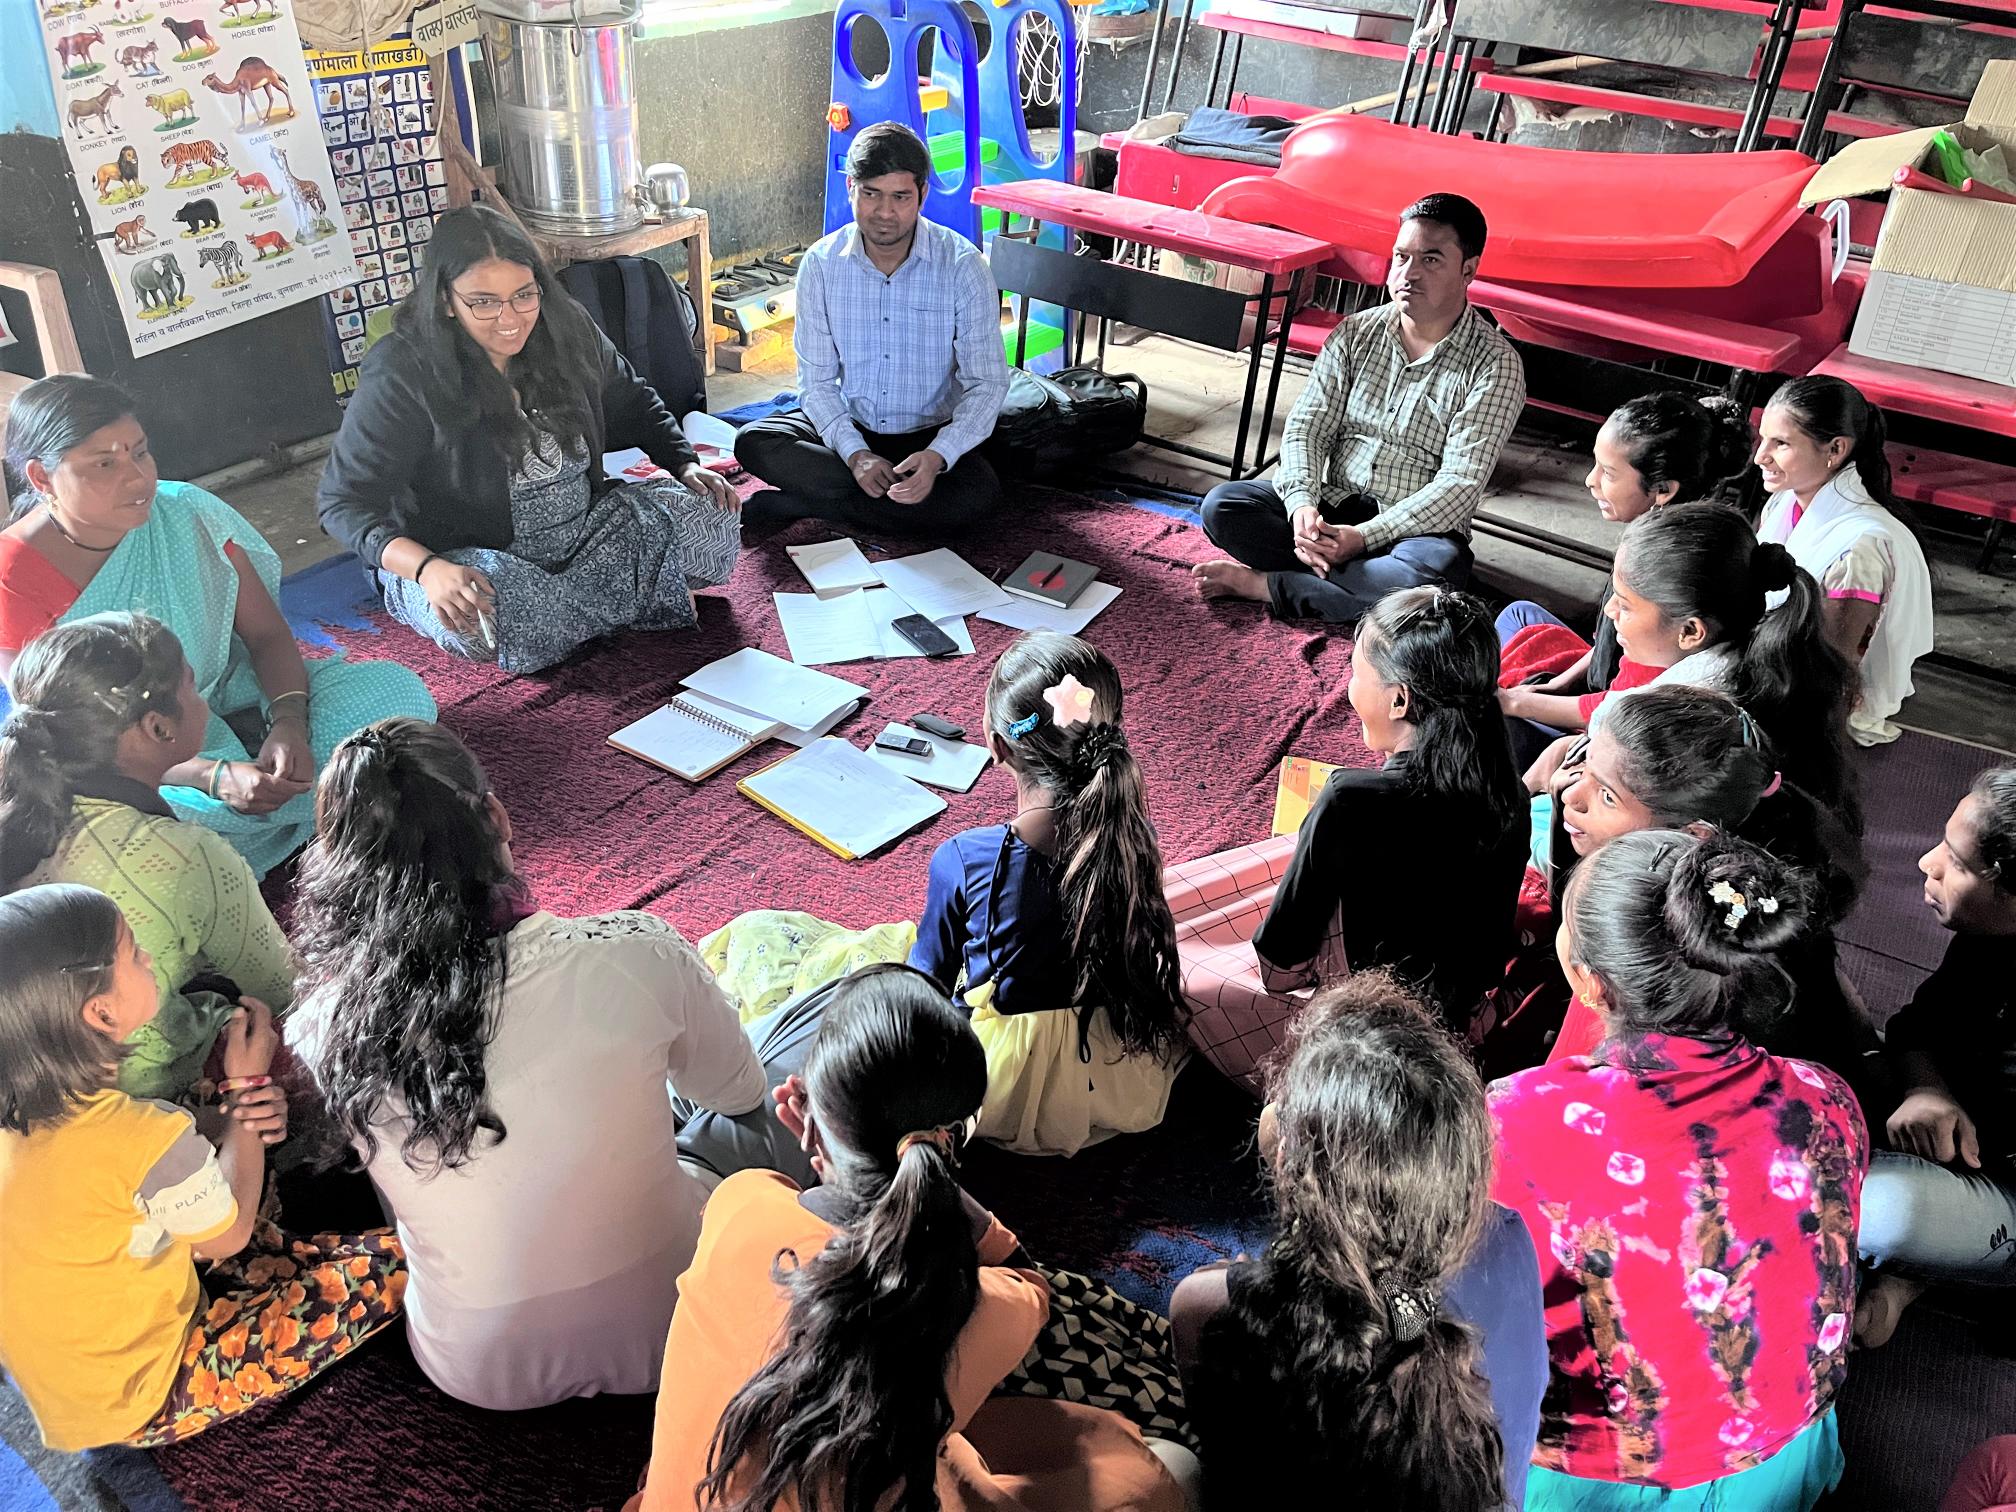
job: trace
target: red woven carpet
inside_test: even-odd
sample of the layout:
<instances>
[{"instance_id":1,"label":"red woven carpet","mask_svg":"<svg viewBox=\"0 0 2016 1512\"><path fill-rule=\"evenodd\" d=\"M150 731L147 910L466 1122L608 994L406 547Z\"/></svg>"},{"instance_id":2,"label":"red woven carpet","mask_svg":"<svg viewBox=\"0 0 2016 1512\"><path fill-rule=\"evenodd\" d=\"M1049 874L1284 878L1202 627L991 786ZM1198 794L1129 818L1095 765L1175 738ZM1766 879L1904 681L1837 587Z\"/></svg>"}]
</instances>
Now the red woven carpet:
<instances>
[{"instance_id":1,"label":"red woven carpet","mask_svg":"<svg viewBox=\"0 0 2016 1512\"><path fill-rule=\"evenodd\" d=\"M441 718L479 753L517 828L512 850L543 906L563 914L636 907L663 914L694 939L750 907L799 908L853 927L917 915L931 848L959 829L1013 815L1013 783L993 770L935 821L867 862L843 862L737 793L736 780L789 752L773 741L696 787L605 745L606 735L668 699L684 674L745 644L788 656L770 594L807 589L782 548L787 541L828 538L832 531L808 523L747 554L728 589L702 594L698 632L620 635L550 674L517 678L455 660L396 624L334 633L355 655L398 658L420 671L441 704ZM990 577L1041 547L1095 563L1124 593L1086 632L1120 667L1126 692L1125 724L1148 778L1152 813L1171 861L1267 834L1278 762L1290 750L1357 765L1369 761L1345 697L1349 639L1277 623L1253 606L1208 606L1194 596L1184 564L1213 554L1199 531L1163 515L1078 495L1031 489L1012 523L961 551ZM872 704L837 731L864 747L885 722L929 710L978 731L989 670L1016 633L973 618L977 655L934 662L917 659L826 668L870 689Z\"/></svg>"},{"instance_id":2,"label":"red woven carpet","mask_svg":"<svg viewBox=\"0 0 2016 1512\"><path fill-rule=\"evenodd\" d=\"M770 593L804 589L782 545L824 533L803 525L746 556L729 590L703 595L698 633L621 636L547 676L514 678L452 660L380 616L360 623L342 586L321 618L350 621L327 632L356 655L399 658L420 670L441 704L441 718L477 750L515 821L514 854L544 906L562 913L645 906L696 938L748 907L799 907L853 926L917 916L931 848L960 828L1013 815L1013 784L995 771L930 825L867 862L844 863L735 792L735 780L787 749L772 743L697 787L607 747L605 735L668 698L683 674L746 643L786 654ZM1126 725L1148 776L1152 810L1171 861L1268 833L1278 760L1291 749L1339 762L1369 762L1347 704L1348 640L1272 622L1256 609L1201 604L1180 564L1211 554L1194 527L1123 503L1034 489L1017 519L964 554L990 577L1040 547L1095 563L1125 591L1087 633L1120 667L1127 692ZM488 1414L447 1400L421 1377L395 1327L315 1385L246 1421L151 1456L173 1490L193 1509L365 1507L535 1509L616 1507L649 1455L650 1400L606 1397L523 1414ZM1061 1162L980 1151L969 1174L975 1189L1048 1262L1105 1275L1138 1301L1159 1306L1182 1273L1262 1243L1257 1175L1249 1159L1251 1100L1195 1073L1182 1079L1165 1128ZM870 688L874 703L839 731L862 746L885 721L930 709L977 730L988 671L1015 633L974 619L975 656L940 662L912 660L831 669ZM301 628L297 593L287 606Z\"/></svg>"}]
</instances>

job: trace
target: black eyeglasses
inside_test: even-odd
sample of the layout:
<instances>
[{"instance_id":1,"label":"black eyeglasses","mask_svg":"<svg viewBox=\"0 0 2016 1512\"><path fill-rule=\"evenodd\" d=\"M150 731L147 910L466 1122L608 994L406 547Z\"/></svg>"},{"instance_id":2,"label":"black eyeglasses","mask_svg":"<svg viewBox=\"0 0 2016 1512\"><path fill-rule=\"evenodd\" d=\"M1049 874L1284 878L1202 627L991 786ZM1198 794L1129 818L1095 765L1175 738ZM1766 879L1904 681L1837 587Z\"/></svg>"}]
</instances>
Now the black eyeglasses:
<instances>
[{"instance_id":1,"label":"black eyeglasses","mask_svg":"<svg viewBox=\"0 0 2016 1512\"><path fill-rule=\"evenodd\" d=\"M454 297L466 308L473 319L485 322L499 319L507 303L515 313L529 314L541 307L542 292L535 287L515 294L507 300L488 295L465 296L455 290Z\"/></svg>"}]
</instances>

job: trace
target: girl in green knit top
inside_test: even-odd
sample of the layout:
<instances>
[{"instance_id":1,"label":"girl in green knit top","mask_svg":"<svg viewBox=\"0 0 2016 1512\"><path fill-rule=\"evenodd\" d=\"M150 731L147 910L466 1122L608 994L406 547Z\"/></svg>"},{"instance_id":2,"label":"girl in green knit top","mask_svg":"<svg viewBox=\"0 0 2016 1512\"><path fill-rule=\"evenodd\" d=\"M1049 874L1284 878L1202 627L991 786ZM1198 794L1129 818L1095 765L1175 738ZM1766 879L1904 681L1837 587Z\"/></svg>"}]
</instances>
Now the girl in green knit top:
<instances>
[{"instance_id":1,"label":"girl in green knit top","mask_svg":"<svg viewBox=\"0 0 2016 1512\"><path fill-rule=\"evenodd\" d=\"M161 1006L156 1016L130 1036L116 1084L130 1095L181 1099L197 1081L235 1002L225 991L192 987L200 978L283 1009L292 997L292 954L244 859L213 831L176 819L158 791L162 776L200 749L209 715L175 635L148 616L109 612L54 627L26 645L12 670L13 712L0 727L0 892L51 882L79 883L111 895L153 965Z\"/></svg>"}]
</instances>

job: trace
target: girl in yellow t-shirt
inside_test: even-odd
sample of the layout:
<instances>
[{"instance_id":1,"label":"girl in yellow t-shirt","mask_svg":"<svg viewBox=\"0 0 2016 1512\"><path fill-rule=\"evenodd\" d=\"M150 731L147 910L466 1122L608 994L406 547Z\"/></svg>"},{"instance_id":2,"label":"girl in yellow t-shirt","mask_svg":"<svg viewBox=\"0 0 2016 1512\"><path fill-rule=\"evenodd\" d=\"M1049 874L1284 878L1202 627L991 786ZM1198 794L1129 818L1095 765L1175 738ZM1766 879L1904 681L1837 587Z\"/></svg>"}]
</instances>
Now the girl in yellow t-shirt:
<instances>
[{"instance_id":1,"label":"girl in yellow t-shirt","mask_svg":"<svg viewBox=\"0 0 2016 1512\"><path fill-rule=\"evenodd\" d=\"M269 1224L255 1224L268 1146L286 1137L287 1099L267 1076L278 1042L267 1006L248 999L222 1030L224 1113L214 1146L182 1108L128 1096L113 1085L126 1041L160 1006L151 962L110 897L83 886L50 883L0 897L0 958L9 963L0 996L0 1289L0 1365L19 1387L49 1448L70 1451L116 1443L152 1446L183 1438L305 1380L395 1316L404 1284L403 1258L389 1229L324 1248L285 1243ZM194 1261L207 1261L236 1288L205 1304Z\"/></svg>"}]
</instances>

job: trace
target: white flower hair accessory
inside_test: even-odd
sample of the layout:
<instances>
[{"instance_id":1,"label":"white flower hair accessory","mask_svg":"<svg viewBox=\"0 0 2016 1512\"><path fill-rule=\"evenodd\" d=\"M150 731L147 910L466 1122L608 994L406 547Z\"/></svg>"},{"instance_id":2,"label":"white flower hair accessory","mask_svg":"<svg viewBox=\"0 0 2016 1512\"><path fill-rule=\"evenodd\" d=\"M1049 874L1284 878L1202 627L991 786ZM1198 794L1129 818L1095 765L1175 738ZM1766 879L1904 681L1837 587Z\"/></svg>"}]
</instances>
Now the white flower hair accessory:
<instances>
[{"instance_id":1,"label":"white flower hair accessory","mask_svg":"<svg viewBox=\"0 0 2016 1512\"><path fill-rule=\"evenodd\" d=\"M1711 899L1728 907L1723 926L1732 932L1736 931L1744 918L1749 917L1754 903L1731 884L1725 880L1714 883L1709 890ZM1768 915L1777 913L1779 905L1774 897L1760 896L1754 902L1756 912Z\"/></svg>"},{"instance_id":2,"label":"white flower hair accessory","mask_svg":"<svg viewBox=\"0 0 2016 1512\"><path fill-rule=\"evenodd\" d=\"M1092 723L1095 692L1081 683L1073 674L1067 674L1057 684L1045 690L1043 697L1052 710L1052 721L1060 730L1079 723Z\"/></svg>"}]
</instances>

